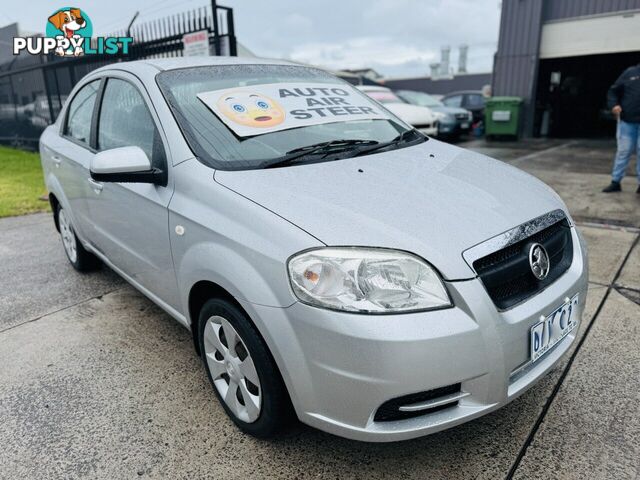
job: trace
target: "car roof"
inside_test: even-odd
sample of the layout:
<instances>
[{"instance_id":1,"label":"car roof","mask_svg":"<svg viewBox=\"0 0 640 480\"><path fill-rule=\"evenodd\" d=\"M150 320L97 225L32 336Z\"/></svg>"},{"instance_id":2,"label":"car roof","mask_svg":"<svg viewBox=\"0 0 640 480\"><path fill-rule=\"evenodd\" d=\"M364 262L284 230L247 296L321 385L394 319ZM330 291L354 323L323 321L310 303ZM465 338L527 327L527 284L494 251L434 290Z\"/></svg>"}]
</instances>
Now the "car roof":
<instances>
[{"instance_id":1,"label":"car roof","mask_svg":"<svg viewBox=\"0 0 640 480\"><path fill-rule=\"evenodd\" d=\"M480 90L463 90L461 91L457 91L446 94L445 97L448 97L456 95L467 94L478 94L482 95L482 91Z\"/></svg>"},{"instance_id":2,"label":"car roof","mask_svg":"<svg viewBox=\"0 0 640 480\"><path fill-rule=\"evenodd\" d=\"M382 91L386 92L387 91L391 91L391 89L387 87L380 86L364 85L357 85L356 88L360 90L365 92L370 91L370 92L375 91Z\"/></svg>"},{"instance_id":3,"label":"car roof","mask_svg":"<svg viewBox=\"0 0 640 480\"><path fill-rule=\"evenodd\" d=\"M392 91L397 92L410 92L423 94L427 95L432 96L432 94L423 91L411 89L395 89Z\"/></svg>"},{"instance_id":4,"label":"car roof","mask_svg":"<svg viewBox=\"0 0 640 480\"><path fill-rule=\"evenodd\" d=\"M121 62L114 64L109 64L95 71L115 69L128 71L135 73L153 67L160 71L170 70L193 67L210 66L237 65L284 65L303 66L297 63L281 60L250 57L211 56L207 57L178 57L149 59Z\"/></svg>"}]
</instances>

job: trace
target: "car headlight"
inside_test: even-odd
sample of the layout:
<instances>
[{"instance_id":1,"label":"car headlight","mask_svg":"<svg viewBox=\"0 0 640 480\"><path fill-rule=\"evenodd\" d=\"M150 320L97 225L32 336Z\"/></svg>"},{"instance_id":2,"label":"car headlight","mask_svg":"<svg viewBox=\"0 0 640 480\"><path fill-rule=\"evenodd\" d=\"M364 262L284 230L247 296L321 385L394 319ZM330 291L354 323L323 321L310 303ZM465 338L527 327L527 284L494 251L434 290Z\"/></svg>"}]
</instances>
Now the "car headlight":
<instances>
[{"instance_id":1,"label":"car headlight","mask_svg":"<svg viewBox=\"0 0 640 480\"><path fill-rule=\"evenodd\" d=\"M433 114L437 121L441 121L447 119L447 114L446 114L442 112L433 112Z\"/></svg>"},{"instance_id":2,"label":"car headlight","mask_svg":"<svg viewBox=\"0 0 640 480\"><path fill-rule=\"evenodd\" d=\"M291 285L296 296L304 303L319 307L352 312L383 313L408 312L444 308L452 306L447 292L438 274L434 268L418 257L405 252L387 249L351 247L332 247L310 250L293 256L287 264Z\"/></svg>"}]
</instances>

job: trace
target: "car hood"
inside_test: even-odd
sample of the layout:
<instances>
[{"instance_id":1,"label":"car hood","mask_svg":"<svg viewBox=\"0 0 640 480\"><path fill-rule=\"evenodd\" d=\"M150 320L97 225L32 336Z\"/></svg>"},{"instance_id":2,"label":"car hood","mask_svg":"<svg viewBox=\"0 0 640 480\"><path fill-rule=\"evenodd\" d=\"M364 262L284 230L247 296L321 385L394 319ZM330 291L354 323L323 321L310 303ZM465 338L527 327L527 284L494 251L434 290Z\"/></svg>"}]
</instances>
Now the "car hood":
<instances>
[{"instance_id":1,"label":"car hood","mask_svg":"<svg viewBox=\"0 0 640 480\"><path fill-rule=\"evenodd\" d=\"M412 252L424 258L436 267L446 279L455 280L474 277L474 273L461 256L464 250L543 214L559 208L565 209L564 204L550 188L525 172L488 157L430 139L421 145L356 158L270 169L235 171L216 171L214 177L217 182L276 213L330 246L364 246L393 248Z\"/></svg>"},{"instance_id":2,"label":"car hood","mask_svg":"<svg viewBox=\"0 0 640 480\"><path fill-rule=\"evenodd\" d=\"M411 125L422 125L434 122L435 118L432 112L429 108L403 103L385 103L383 106L405 122Z\"/></svg>"}]
</instances>

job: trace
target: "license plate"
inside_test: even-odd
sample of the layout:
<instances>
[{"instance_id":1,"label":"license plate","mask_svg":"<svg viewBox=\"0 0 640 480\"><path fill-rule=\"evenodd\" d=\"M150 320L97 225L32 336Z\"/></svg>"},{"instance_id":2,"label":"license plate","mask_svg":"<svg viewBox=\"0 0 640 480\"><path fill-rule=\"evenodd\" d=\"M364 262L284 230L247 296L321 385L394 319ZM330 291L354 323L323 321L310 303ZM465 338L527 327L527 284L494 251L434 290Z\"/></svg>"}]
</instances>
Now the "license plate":
<instances>
[{"instance_id":1,"label":"license plate","mask_svg":"<svg viewBox=\"0 0 640 480\"><path fill-rule=\"evenodd\" d=\"M463 129L467 129L469 128L469 124L468 122L465 122L461 123L460 127Z\"/></svg>"},{"instance_id":2,"label":"license plate","mask_svg":"<svg viewBox=\"0 0 640 480\"><path fill-rule=\"evenodd\" d=\"M576 327L578 319L577 318L578 294L575 296L556 309L556 310L531 328L530 333L531 355L531 361L534 362L540 358L567 335Z\"/></svg>"}]
</instances>

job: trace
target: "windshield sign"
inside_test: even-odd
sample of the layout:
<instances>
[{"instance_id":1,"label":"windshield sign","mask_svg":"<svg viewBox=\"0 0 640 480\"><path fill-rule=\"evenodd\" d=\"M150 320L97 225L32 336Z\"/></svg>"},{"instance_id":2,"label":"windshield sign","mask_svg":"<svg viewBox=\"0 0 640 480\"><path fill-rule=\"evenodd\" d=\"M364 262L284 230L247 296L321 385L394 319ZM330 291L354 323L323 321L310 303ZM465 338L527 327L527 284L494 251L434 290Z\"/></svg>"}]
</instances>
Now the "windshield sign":
<instances>
[{"instance_id":1,"label":"windshield sign","mask_svg":"<svg viewBox=\"0 0 640 480\"><path fill-rule=\"evenodd\" d=\"M197 97L229 128L239 137L246 137L307 126L357 120L390 119L385 112L358 92L341 84L313 83L271 83L224 89L198 93Z\"/></svg>"}]
</instances>

